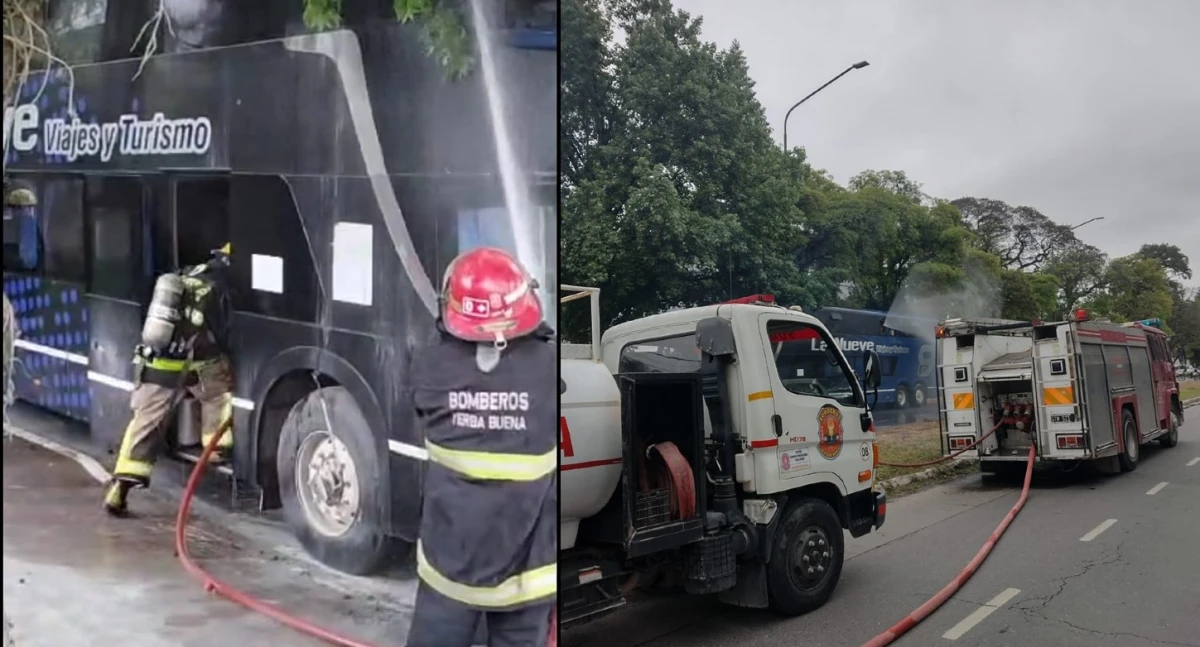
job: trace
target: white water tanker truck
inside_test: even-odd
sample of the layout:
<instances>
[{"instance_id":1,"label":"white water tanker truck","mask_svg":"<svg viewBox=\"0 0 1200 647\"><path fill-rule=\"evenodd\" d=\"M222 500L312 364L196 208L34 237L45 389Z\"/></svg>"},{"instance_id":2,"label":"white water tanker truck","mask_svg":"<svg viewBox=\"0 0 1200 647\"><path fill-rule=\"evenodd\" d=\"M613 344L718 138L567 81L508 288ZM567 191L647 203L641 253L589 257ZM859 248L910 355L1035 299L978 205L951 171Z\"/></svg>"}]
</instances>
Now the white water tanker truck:
<instances>
[{"instance_id":1,"label":"white water tanker truck","mask_svg":"<svg viewBox=\"0 0 1200 647\"><path fill-rule=\"evenodd\" d=\"M720 304L676 310L616 325L600 336L598 289L563 285L561 302L589 299L591 306L591 343L562 345L560 392L561 479L560 618L564 625L616 609L633 589L660 581L678 584L689 594L713 594L730 604L798 616L826 603L839 580L844 558L844 533L857 538L883 525L886 514L886 494L873 486L878 457L867 391L876 389L880 380L879 358L872 350L864 353L861 382L827 329L813 316L776 305L771 295L757 295Z\"/></svg>"}]
</instances>

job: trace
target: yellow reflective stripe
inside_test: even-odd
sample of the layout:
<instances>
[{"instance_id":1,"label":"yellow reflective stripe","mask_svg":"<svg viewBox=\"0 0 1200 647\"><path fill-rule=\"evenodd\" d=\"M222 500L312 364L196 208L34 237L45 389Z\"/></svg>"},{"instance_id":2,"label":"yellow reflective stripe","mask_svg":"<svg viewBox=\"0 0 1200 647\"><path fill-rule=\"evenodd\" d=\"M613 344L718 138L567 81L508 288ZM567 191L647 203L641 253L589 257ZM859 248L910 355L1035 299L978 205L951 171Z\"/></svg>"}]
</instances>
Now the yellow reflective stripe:
<instances>
[{"instance_id":1,"label":"yellow reflective stripe","mask_svg":"<svg viewBox=\"0 0 1200 647\"><path fill-rule=\"evenodd\" d=\"M133 459L130 456L134 439L130 431L138 421L138 414L135 412L123 435L122 442L118 452L118 457L113 470L114 474L149 478L153 468L152 463Z\"/></svg>"},{"instance_id":2,"label":"yellow reflective stripe","mask_svg":"<svg viewBox=\"0 0 1200 647\"><path fill-rule=\"evenodd\" d=\"M225 393L220 396L222 402L219 411L218 419L213 427L202 432L202 444L206 447L213 436L228 420L232 418L232 397L231 393ZM234 442L233 430L229 429L222 437L218 445L221 448L228 448L232 446Z\"/></svg>"},{"instance_id":3,"label":"yellow reflective stripe","mask_svg":"<svg viewBox=\"0 0 1200 647\"><path fill-rule=\"evenodd\" d=\"M146 362L140 358L135 358L135 363L142 363L150 368L158 370L176 372L182 372L188 369L196 369L206 365L216 360L207 360L190 362L185 359L176 359L156 357L148 362Z\"/></svg>"},{"instance_id":4,"label":"yellow reflective stripe","mask_svg":"<svg viewBox=\"0 0 1200 647\"><path fill-rule=\"evenodd\" d=\"M132 459L126 456L119 456L114 468L114 474L120 475L150 478L153 466L149 463Z\"/></svg>"},{"instance_id":5,"label":"yellow reflective stripe","mask_svg":"<svg viewBox=\"0 0 1200 647\"><path fill-rule=\"evenodd\" d=\"M512 454L456 450L443 447L426 440L426 446L430 460L452 470L472 478L487 480L514 481L535 481L555 471L558 467L558 449L539 455Z\"/></svg>"},{"instance_id":6,"label":"yellow reflective stripe","mask_svg":"<svg viewBox=\"0 0 1200 647\"><path fill-rule=\"evenodd\" d=\"M557 563L532 569L510 577L495 586L471 586L452 581L437 571L429 562L424 554L422 543L419 539L416 546L417 559L417 573L421 580L442 595L471 606L490 608L506 608L553 596L557 594Z\"/></svg>"},{"instance_id":7,"label":"yellow reflective stripe","mask_svg":"<svg viewBox=\"0 0 1200 647\"><path fill-rule=\"evenodd\" d=\"M163 358L154 358L146 364L148 367L159 370L178 372L182 372L186 368L187 364L186 360Z\"/></svg>"}]
</instances>

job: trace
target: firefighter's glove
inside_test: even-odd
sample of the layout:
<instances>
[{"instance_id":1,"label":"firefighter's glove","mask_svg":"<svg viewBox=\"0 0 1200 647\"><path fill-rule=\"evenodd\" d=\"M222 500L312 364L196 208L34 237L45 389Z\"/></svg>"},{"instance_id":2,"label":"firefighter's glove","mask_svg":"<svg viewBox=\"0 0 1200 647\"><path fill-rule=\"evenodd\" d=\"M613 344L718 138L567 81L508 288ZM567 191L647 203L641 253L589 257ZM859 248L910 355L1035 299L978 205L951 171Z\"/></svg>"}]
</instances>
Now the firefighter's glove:
<instances>
[{"instance_id":1,"label":"firefighter's glove","mask_svg":"<svg viewBox=\"0 0 1200 647\"><path fill-rule=\"evenodd\" d=\"M156 354L153 348L143 344L140 344L135 347L135 355L142 358L148 362L153 360Z\"/></svg>"}]
</instances>

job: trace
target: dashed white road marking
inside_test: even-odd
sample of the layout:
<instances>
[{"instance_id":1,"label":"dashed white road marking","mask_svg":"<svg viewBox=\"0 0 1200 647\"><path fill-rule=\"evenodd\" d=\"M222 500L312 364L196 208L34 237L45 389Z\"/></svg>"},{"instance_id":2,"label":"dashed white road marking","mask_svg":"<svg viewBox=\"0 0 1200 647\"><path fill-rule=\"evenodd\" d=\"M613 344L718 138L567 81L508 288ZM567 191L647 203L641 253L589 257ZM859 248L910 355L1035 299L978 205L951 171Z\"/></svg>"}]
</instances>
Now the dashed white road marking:
<instances>
[{"instance_id":1,"label":"dashed white road marking","mask_svg":"<svg viewBox=\"0 0 1200 647\"><path fill-rule=\"evenodd\" d=\"M1117 522L1117 519L1108 519L1100 524L1091 531L1080 538L1080 541L1085 542L1090 542Z\"/></svg>"},{"instance_id":2,"label":"dashed white road marking","mask_svg":"<svg viewBox=\"0 0 1200 647\"><path fill-rule=\"evenodd\" d=\"M1200 457L1196 457L1187 463L1187 466L1191 467L1197 465L1200 461Z\"/></svg>"},{"instance_id":3,"label":"dashed white road marking","mask_svg":"<svg viewBox=\"0 0 1200 647\"><path fill-rule=\"evenodd\" d=\"M977 625L1020 593L1020 589L1008 588L977 609L949 630L944 633L942 637L949 640L956 640L960 638Z\"/></svg>"},{"instance_id":4,"label":"dashed white road marking","mask_svg":"<svg viewBox=\"0 0 1200 647\"><path fill-rule=\"evenodd\" d=\"M1167 486L1169 482L1160 482L1148 491L1145 493L1148 495L1153 495L1157 493Z\"/></svg>"}]
</instances>

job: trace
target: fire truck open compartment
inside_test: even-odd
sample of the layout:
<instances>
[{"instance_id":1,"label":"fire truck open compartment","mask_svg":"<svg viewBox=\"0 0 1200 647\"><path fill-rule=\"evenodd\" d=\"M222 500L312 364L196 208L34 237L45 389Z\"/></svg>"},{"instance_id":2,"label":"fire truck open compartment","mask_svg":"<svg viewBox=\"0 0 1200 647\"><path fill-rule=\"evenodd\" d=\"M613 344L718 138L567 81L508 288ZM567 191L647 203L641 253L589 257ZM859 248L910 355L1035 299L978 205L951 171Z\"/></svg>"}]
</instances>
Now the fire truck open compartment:
<instances>
[{"instance_id":1,"label":"fire truck open compartment","mask_svg":"<svg viewBox=\"0 0 1200 647\"><path fill-rule=\"evenodd\" d=\"M581 526L581 536L607 543L622 543L628 557L633 558L686 545L702 538L706 511L703 408L701 376L697 374L647 373L624 373L618 375L622 407L622 447L623 465L621 485L604 510ZM674 445L690 469L692 494L688 495L673 481L672 470L654 446L668 442ZM622 529L620 536L610 531L614 528ZM680 514L688 507L693 512L688 515Z\"/></svg>"},{"instance_id":2,"label":"fire truck open compartment","mask_svg":"<svg viewBox=\"0 0 1200 647\"><path fill-rule=\"evenodd\" d=\"M1012 412L1026 409L1030 412L1029 419L1034 420L1033 381L1026 379L1005 380L982 382L978 385L979 400L988 407L988 417L981 421L986 432L1007 416L1004 411L1009 410L1008 418L1016 417ZM1032 440L1031 436L1033 423L1029 421L1022 430L1015 424L1006 423L997 430L993 437L995 443L984 443L995 448L990 458L1001 458L1012 457L1016 460L1025 460Z\"/></svg>"}]
</instances>

